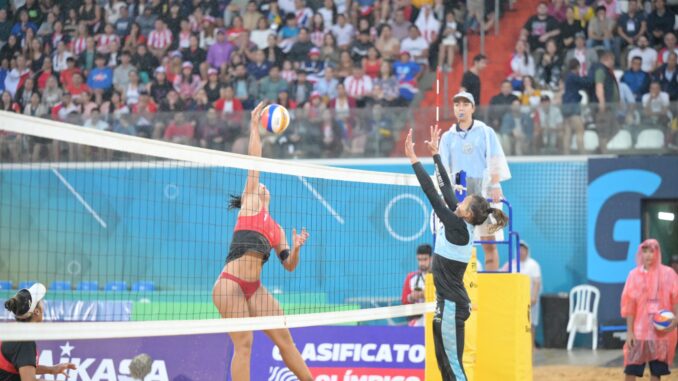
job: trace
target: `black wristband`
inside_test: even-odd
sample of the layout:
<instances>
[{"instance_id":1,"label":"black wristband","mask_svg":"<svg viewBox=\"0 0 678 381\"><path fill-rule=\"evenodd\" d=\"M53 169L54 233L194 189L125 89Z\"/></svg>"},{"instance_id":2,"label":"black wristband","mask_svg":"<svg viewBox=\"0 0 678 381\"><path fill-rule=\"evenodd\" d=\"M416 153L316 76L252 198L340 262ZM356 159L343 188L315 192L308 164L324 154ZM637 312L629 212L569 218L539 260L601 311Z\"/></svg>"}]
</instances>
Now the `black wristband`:
<instances>
[{"instance_id":1,"label":"black wristband","mask_svg":"<svg viewBox=\"0 0 678 381\"><path fill-rule=\"evenodd\" d=\"M285 249L279 253L279 257L281 261L282 262L283 262L289 257L290 253L288 249Z\"/></svg>"}]
</instances>

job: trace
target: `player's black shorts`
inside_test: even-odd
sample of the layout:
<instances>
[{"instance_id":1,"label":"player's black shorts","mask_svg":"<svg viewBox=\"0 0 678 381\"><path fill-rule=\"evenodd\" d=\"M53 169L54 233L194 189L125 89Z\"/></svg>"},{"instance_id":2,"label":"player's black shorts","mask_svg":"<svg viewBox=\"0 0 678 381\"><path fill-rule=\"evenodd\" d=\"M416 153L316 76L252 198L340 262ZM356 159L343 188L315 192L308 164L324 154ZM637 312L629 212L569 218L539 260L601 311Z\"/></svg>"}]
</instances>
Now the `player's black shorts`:
<instances>
[{"instance_id":1,"label":"player's black shorts","mask_svg":"<svg viewBox=\"0 0 678 381\"><path fill-rule=\"evenodd\" d=\"M671 374L668 364L664 362L654 360L649 362L650 375L658 377ZM643 377L645 367L645 363L641 364L630 364L625 367L624 373L628 375L632 375L638 377Z\"/></svg>"}]
</instances>

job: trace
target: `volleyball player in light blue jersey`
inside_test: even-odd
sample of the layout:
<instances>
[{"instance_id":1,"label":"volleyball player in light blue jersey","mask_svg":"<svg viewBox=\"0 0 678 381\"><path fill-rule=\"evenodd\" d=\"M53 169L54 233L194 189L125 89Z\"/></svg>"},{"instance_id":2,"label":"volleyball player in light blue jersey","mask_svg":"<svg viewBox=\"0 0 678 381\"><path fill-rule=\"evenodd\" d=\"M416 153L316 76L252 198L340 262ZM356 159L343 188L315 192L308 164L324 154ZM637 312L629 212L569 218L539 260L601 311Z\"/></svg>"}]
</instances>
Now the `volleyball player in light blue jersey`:
<instances>
[{"instance_id":1,"label":"volleyball player in light blue jersey","mask_svg":"<svg viewBox=\"0 0 678 381\"><path fill-rule=\"evenodd\" d=\"M511 178L511 174L500 142L494 130L483 122L473 118L475 104L473 96L466 92L460 92L453 98L454 104L454 112L458 122L442 135L440 143L440 154L443 166L450 175L454 176L461 171L466 172L466 186L468 196L473 194L492 198L494 203L492 206L501 209L501 200L503 196L500 182ZM495 244L484 244L483 248L485 255L485 269L490 271L499 270L498 252ZM476 229L475 239L488 240L503 240L503 233L500 229L496 236L487 230L490 220Z\"/></svg>"},{"instance_id":2,"label":"volleyball player in light blue jersey","mask_svg":"<svg viewBox=\"0 0 678 381\"><path fill-rule=\"evenodd\" d=\"M439 129L431 127L431 140L426 142L435 162L437 179L443 198L438 195L433 182L415 154L411 129L406 139L405 152L411 162L418 180L442 225L438 232L433 255L432 271L436 292L436 310L433 322L433 329L436 357L444 381L466 381L462 359L464 347L464 332L465 322L470 315L469 300L463 281L463 277L472 252L474 227L483 224L491 214L497 222L489 227L490 233L500 229L507 223L507 217L500 209L492 208L485 198L476 194L466 197L463 202L458 203L452 185L438 153Z\"/></svg>"}]
</instances>

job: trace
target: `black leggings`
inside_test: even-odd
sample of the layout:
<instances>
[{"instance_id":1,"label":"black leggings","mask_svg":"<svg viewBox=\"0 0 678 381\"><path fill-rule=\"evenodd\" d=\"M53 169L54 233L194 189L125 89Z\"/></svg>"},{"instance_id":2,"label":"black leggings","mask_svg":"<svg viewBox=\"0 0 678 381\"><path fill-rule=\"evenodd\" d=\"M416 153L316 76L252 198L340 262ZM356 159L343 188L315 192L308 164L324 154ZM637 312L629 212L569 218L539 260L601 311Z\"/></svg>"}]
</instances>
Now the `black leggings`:
<instances>
[{"instance_id":1,"label":"black leggings","mask_svg":"<svg viewBox=\"0 0 678 381\"><path fill-rule=\"evenodd\" d=\"M469 305L465 303L459 305L451 300L438 297L433 323L433 331L436 357L443 381L467 381L463 366L464 336L465 322L470 315Z\"/></svg>"}]
</instances>

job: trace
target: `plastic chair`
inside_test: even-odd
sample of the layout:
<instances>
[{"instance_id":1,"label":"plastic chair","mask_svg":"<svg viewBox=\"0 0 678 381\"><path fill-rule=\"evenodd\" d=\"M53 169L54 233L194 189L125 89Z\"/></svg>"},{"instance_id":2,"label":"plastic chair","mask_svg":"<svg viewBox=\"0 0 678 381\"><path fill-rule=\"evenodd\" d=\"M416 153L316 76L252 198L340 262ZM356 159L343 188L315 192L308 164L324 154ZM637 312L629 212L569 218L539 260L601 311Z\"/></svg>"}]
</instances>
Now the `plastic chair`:
<instances>
[{"instance_id":1,"label":"plastic chair","mask_svg":"<svg viewBox=\"0 0 678 381\"><path fill-rule=\"evenodd\" d=\"M641 131L637 138L637 141L635 147L637 149L659 149L663 148L664 144L664 135L662 131L658 129L648 129Z\"/></svg>"},{"instance_id":2,"label":"plastic chair","mask_svg":"<svg viewBox=\"0 0 678 381\"><path fill-rule=\"evenodd\" d=\"M94 281L82 281L80 282L79 282L76 288L79 291L98 291L98 282Z\"/></svg>"},{"instance_id":3,"label":"plastic chair","mask_svg":"<svg viewBox=\"0 0 678 381\"><path fill-rule=\"evenodd\" d=\"M590 152L594 151L598 148L599 144L599 138L597 132L592 130L586 130L584 133L584 146L585 150ZM575 135L572 136L571 146L572 150L577 148L576 137Z\"/></svg>"},{"instance_id":4,"label":"plastic chair","mask_svg":"<svg viewBox=\"0 0 678 381\"><path fill-rule=\"evenodd\" d=\"M31 287L34 284L39 282L35 281L23 281L18 284L18 288L19 290L23 289L27 289Z\"/></svg>"},{"instance_id":5,"label":"plastic chair","mask_svg":"<svg viewBox=\"0 0 678 381\"><path fill-rule=\"evenodd\" d=\"M12 282L8 280L0 280L0 290L11 290L12 288Z\"/></svg>"},{"instance_id":6,"label":"plastic chair","mask_svg":"<svg viewBox=\"0 0 678 381\"><path fill-rule=\"evenodd\" d=\"M633 144L632 137L629 131L625 130L621 130L607 143L607 149L612 151L617 150L627 150L632 148Z\"/></svg>"},{"instance_id":7,"label":"plastic chair","mask_svg":"<svg viewBox=\"0 0 678 381\"><path fill-rule=\"evenodd\" d=\"M127 291L127 286L126 282L122 281L112 281L107 283L105 287L105 291L112 291L114 292Z\"/></svg>"},{"instance_id":8,"label":"plastic chair","mask_svg":"<svg viewBox=\"0 0 678 381\"><path fill-rule=\"evenodd\" d=\"M597 319L598 307L600 299L600 291L596 287L589 285L580 285L571 289L569 296L569 319L567 327L569 334L567 349L568 351L572 350L576 333L592 333L592 349L597 350L598 334L598 324Z\"/></svg>"},{"instance_id":9,"label":"plastic chair","mask_svg":"<svg viewBox=\"0 0 678 381\"><path fill-rule=\"evenodd\" d=\"M154 291L154 283L151 281L138 281L132 284L132 291L139 292L150 292Z\"/></svg>"},{"instance_id":10,"label":"plastic chair","mask_svg":"<svg viewBox=\"0 0 678 381\"><path fill-rule=\"evenodd\" d=\"M70 291L71 289L71 283L68 281L53 281L49 287L50 291Z\"/></svg>"}]
</instances>

